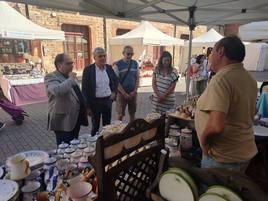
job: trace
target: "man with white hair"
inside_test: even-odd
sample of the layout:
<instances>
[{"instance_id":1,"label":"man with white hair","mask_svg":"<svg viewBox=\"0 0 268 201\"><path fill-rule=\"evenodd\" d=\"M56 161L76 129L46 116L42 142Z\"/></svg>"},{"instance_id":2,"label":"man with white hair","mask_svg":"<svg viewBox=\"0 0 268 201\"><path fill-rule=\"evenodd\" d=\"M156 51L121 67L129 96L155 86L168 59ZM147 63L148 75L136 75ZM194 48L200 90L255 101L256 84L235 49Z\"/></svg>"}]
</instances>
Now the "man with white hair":
<instances>
[{"instance_id":1,"label":"man with white hair","mask_svg":"<svg viewBox=\"0 0 268 201\"><path fill-rule=\"evenodd\" d=\"M106 53L104 49L100 47L94 48L93 54L95 62L84 69L82 77L82 92L86 99L88 114L92 116L92 128L91 135L94 136L99 130L101 116L102 118L102 122L103 126L107 125L111 123L112 103L115 100L117 91L118 84L118 80L116 75L111 65L106 64Z\"/></svg>"}]
</instances>

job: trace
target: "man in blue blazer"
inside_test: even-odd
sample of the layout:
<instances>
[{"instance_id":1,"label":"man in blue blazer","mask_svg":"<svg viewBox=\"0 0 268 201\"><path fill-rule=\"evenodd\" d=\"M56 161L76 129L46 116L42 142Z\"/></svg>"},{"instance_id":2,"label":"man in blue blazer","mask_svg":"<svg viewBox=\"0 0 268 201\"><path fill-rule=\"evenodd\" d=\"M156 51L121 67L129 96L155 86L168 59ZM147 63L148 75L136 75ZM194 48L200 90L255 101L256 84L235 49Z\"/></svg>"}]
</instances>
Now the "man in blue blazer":
<instances>
[{"instance_id":1,"label":"man in blue blazer","mask_svg":"<svg viewBox=\"0 0 268 201\"><path fill-rule=\"evenodd\" d=\"M82 79L82 92L86 99L88 114L92 115L92 128L91 135L94 136L99 130L100 120L102 116L102 122L103 126L107 125L111 123L112 103L115 100L117 91L118 83L118 79L116 75L113 70L111 65L106 64L106 51L102 48L98 47L94 49L93 54L95 62L84 69Z\"/></svg>"}]
</instances>

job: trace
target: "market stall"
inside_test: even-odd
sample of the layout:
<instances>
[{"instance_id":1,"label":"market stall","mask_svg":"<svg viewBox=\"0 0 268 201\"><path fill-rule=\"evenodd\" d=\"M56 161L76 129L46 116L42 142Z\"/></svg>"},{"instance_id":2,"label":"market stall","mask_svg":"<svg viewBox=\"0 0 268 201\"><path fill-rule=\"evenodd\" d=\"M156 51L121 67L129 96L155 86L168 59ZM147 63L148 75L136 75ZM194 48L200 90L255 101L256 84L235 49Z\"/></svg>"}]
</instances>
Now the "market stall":
<instances>
[{"instance_id":1,"label":"market stall","mask_svg":"<svg viewBox=\"0 0 268 201\"><path fill-rule=\"evenodd\" d=\"M152 80L153 70L157 62L158 58L153 59L154 55L151 55L155 52L150 52L150 48L154 46L183 46L185 41L170 36L160 31L148 22L143 20L139 26L127 33L123 35L112 38L108 41L109 43L108 59L110 63L112 63L122 58L122 53L121 51L125 45L129 45L133 46L135 54L133 58L138 61L139 61L140 65L140 86L151 86Z\"/></svg>"},{"instance_id":2,"label":"market stall","mask_svg":"<svg viewBox=\"0 0 268 201\"><path fill-rule=\"evenodd\" d=\"M42 66L43 55L41 49L41 44L40 40L65 40L64 32L52 30L42 27L34 23L21 14L6 3L1 1L0 4L0 73L0 83L4 94L12 103L20 105L33 103L47 100L44 88L43 77L45 73L44 66Z\"/></svg>"},{"instance_id":3,"label":"market stall","mask_svg":"<svg viewBox=\"0 0 268 201\"><path fill-rule=\"evenodd\" d=\"M213 28L208 31L197 37L192 40L192 55L195 55L204 54L207 48L212 47L214 47L214 44L224 37L214 29ZM185 45L183 49L184 52L182 60L182 65L183 73L187 67L188 57L188 55L186 54L189 50L189 41L185 42Z\"/></svg>"},{"instance_id":4,"label":"market stall","mask_svg":"<svg viewBox=\"0 0 268 201\"><path fill-rule=\"evenodd\" d=\"M172 135L165 139L165 117L152 112L144 119L138 119L128 124L120 122L111 125L105 126L100 135L92 137L89 133L71 141L70 145L65 143L60 144L57 149L46 152L39 150L26 151L7 158L6 165L0 168L0 192L2 200L49 201L91 201L95 200L104 201L112 201L119 200L126 201L149 200L161 201L168 200L187 201L206 200L221 201L254 201L258 194L258 201L267 201L267 195L254 183L246 176L233 171L213 169L202 169L193 166L186 162L181 162L179 155L174 155L175 149L171 148L174 143ZM199 187L205 185L210 188L204 193ZM215 196L209 199L210 192Z\"/></svg>"}]
</instances>

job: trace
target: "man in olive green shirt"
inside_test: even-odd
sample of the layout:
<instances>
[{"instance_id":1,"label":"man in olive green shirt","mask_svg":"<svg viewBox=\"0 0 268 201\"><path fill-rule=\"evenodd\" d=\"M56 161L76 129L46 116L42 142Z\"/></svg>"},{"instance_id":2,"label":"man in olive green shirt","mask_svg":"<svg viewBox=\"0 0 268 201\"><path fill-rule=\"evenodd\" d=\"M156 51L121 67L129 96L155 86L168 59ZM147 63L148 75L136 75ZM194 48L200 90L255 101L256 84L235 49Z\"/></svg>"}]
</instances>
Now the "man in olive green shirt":
<instances>
[{"instance_id":1,"label":"man in olive green shirt","mask_svg":"<svg viewBox=\"0 0 268 201\"><path fill-rule=\"evenodd\" d=\"M257 92L257 86L256 82L244 68L242 62L245 56L245 47L241 40L235 36L222 38L218 43L216 43L212 53L211 62L211 68L216 74L212 79L207 88L197 102L197 110L195 118L195 124L199 140L203 153L201 166L205 168L227 168L244 172L249 162L257 152L253 131L253 121L255 113L255 109Z\"/></svg>"}]
</instances>

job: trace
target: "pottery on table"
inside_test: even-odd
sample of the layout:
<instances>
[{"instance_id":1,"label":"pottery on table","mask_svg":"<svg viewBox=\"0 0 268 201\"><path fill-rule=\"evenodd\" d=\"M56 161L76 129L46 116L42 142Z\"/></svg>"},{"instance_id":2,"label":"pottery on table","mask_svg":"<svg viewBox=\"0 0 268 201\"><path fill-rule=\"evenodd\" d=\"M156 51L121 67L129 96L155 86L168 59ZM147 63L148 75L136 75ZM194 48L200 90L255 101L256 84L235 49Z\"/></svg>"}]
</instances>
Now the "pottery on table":
<instances>
[{"instance_id":1,"label":"pottery on table","mask_svg":"<svg viewBox=\"0 0 268 201\"><path fill-rule=\"evenodd\" d=\"M34 199L33 195L34 197L33 193L38 191L41 185L40 182L34 181L27 183L26 185L21 188L21 190L23 193L23 201L32 201Z\"/></svg>"},{"instance_id":2,"label":"pottery on table","mask_svg":"<svg viewBox=\"0 0 268 201\"><path fill-rule=\"evenodd\" d=\"M79 161L79 160L82 156L83 152L81 150L77 150L71 154L71 159L75 161Z\"/></svg>"},{"instance_id":3,"label":"pottery on table","mask_svg":"<svg viewBox=\"0 0 268 201\"><path fill-rule=\"evenodd\" d=\"M90 183L84 182L78 182L68 187L66 192L68 197L69 197L74 201L86 201L88 197L88 196L92 189L92 185Z\"/></svg>"},{"instance_id":4,"label":"pottery on table","mask_svg":"<svg viewBox=\"0 0 268 201\"><path fill-rule=\"evenodd\" d=\"M0 199L1 201L13 199L18 192L19 192L19 188L18 184L14 181L8 180L0 180Z\"/></svg>"},{"instance_id":5,"label":"pottery on table","mask_svg":"<svg viewBox=\"0 0 268 201\"><path fill-rule=\"evenodd\" d=\"M23 179L28 176L31 172L30 168L29 167L29 161L27 160L26 159L24 154L16 154L7 160L7 165L9 166L10 170L10 179L13 180L19 180Z\"/></svg>"}]
</instances>

